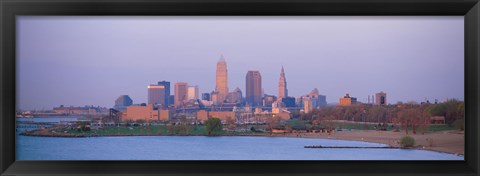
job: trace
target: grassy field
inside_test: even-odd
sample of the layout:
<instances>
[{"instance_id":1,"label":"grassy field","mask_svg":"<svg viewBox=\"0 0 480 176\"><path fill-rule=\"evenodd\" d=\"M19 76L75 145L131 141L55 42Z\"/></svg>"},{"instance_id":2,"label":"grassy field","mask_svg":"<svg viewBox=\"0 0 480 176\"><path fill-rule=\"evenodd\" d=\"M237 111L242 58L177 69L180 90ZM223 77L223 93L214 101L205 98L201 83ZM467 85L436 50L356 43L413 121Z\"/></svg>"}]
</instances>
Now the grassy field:
<instances>
[{"instance_id":1,"label":"grassy field","mask_svg":"<svg viewBox=\"0 0 480 176\"><path fill-rule=\"evenodd\" d=\"M93 129L89 131L80 131L72 129L66 130L61 132L72 134L76 134L89 136L92 135L108 136L109 135L133 135L137 136L144 135L160 135L164 136L173 135L199 135L203 136L208 134L204 126L200 125L191 125L187 127L187 131L183 126L171 126L170 129L165 125L152 125L150 126L133 126L125 127L127 126L111 127L105 127L98 129ZM260 132L251 132L253 131L240 132L230 131L232 132L222 131L217 135L253 135L260 134Z\"/></svg>"},{"instance_id":2,"label":"grassy field","mask_svg":"<svg viewBox=\"0 0 480 176\"><path fill-rule=\"evenodd\" d=\"M344 121L345 122L337 121L331 121L329 122L323 122L318 126L321 128L326 128L327 126L334 127L337 129L347 130L351 129L352 130L374 130L378 129L375 127L379 124L365 124L352 122L348 122ZM429 125L427 128L426 132L448 131L449 130L459 130L460 128L453 125L439 124L437 125ZM292 121L288 122L290 125L295 126L295 125L300 126L306 126L307 128L311 127L311 125L304 122L299 122L298 120L296 121ZM398 127L396 126L387 125L386 130L388 131L392 131L394 130ZM416 129L420 131L420 128Z\"/></svg>"},{"instance_id":3,"label":"grassy field","mask_svg":"<svg viewBox=\"0 0 480 176\"><path fill-rule=\"evenodd\" d=\"M175 126L159 125L148 125L146 126L118 126L105 127L88 131L81 131L74 129L66 129L60 126L56 128L31 132L30 135L45 136L55 136L66 137L71 136L75 137L90 136L181 136L185 135L198 136L204 136L208 135L204 125L189 125L186 127L179 125ZM264 135L270 132L260 132L265 130L266 126L262 125L250 125L248 126L239 126L234 130L223 130L215 135ZM327 126L334 127L337 129L348 130L375 130L375 124L365 124L349 122L328 122L319 125L321 129ZM457 130L460 128L450 125L430 125L425 132L427 133L451 130ZM311 124L307 124L299 121L290 121L289 124L293 126L302 126L307 128L311 128ZM387 131L393 131L398 127L387 126ZM255 132L250 130L251 126L260 131ZM422 129L417 129L417 133L423 133ZM412 129L408 130L412 132Z\"/></svg>"}]
</instances>

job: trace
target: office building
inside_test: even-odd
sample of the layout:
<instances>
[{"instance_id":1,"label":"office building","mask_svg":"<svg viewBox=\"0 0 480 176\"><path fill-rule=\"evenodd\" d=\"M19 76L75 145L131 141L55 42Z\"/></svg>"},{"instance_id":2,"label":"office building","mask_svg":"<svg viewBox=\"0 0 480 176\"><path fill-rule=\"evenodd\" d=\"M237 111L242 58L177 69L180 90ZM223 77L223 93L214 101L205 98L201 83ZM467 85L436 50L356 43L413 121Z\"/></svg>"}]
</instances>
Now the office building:
<instances>
[{"instance_id":1,"label":"office building","mask_svg":"<svg viewBox=\"0 0 480 176\"><path fill-rule=\"evenodd\" d=\"M269 95L265 94L263 100L263 106L266 107L272 107L272 105L277 99L277 97L272 95Z\"/></svg>"},{"instance_id":2,"label":"office building","mask_svg":"<svg viewBox=\"0 0 480 176\"><path fill-rule=\"evenodd\" d=\"M127 107L133 104L133 100L127 95L122 95L118 97L115 101L114 109L115 109L119 111L124 111L126 108Z\"/></svg>"},{"instance_id":3,"label":"office building","mask_svg":"<svg viewBox=\"0 0 480 176\"><path fill-rule=\"evenodd\" d=\"M285 97L281 99L281 103L282 101L285 105L285 107L295 107L295 98L293 97ZM280 100L279 98L278 100Z\"/></svg>"},{"instance_id":4,"label":"office building","mask_svg":"<svg viewBox=\"0 0 480 176\"><path fill-rule=\"evenodd\" d=\"M278 88L279 90L278 98L281 99L288 96L287 84L286 80L283 65L281 71L280 76Z\"/></svg>"},{"instance_id":5,"label":"office building","mask_svg":"<svg viewBox=\"0 0 480 176\"><path fill-rule=\"evenodd\" d=\"M189 86L188 88L188 92L187 94L188 100L197 100L199 95L199 90L198 86Z\"/></svg>"},{"instance_id":6,"label":"office building","mask_svg":"<svg viewBox=\"0 0 480 176\"><path fill-rule=\"evenodd\" d=\"M348 93L347 92L346 96L343 96L345 97L339 99L339 105L342 106L349 106L357 103L357 98L353 97L350 97Z\"/></svg>"},{"instance_id":7,"label":"office building","mask_svg":"<svg viewBox=\"0 0 480 176\"><path fill-rule=\"evenodd\" d=\"M240 103L242 100L243 99L241 90L237 87L233 92L229 92L226 98L227 102L230 103Z\"/></svg>"},{"instance_id":8,"label":"office building","mask_svg":"<svg viewBox=\"0 0 480 176\"><path fill-rule=\"evenodd\" d=\"M227 64L222 54L221 57L219 61L217 62L216 73L216 84L215 91L218 92L217 103L223 102L225 99L228 93L228 77Z\"/></svg>"},{"instance_id":9,"label":"office building","mask_svg":"<svg viewBox=\"0 0 480 176\"><path fill-rule=\"evenodd\" d=\"M147 85L148 91L148 104L150 104L168 106L168 99L166 93L166 87L163 85L158 85L152 84L148 86Z\"/></svg>"},{"instance_id":10,"label":"office building","mask_svg":"<svg viewBox=\"0 0 480 176\"><path fill-rule=\"evenodd\" d=\"M312 99L311 101L308 97L305 101L304 99L304 112L307 113L311 112L313 109Z\"/></svg>"},{"instance_id":11,"label":"office building","mask_svg":"<svg viewBox=\"0 0 480 176\"><path fill-rule=\"evenodd\" d=\"M210 98L210 94L208 93L203 93L202 96L202 100L210 101L211 99Z\"/></svg>"},{"instance_id":12,"label":"office building","mask_svg":"<svg viewBox=\"0 0 480 176\"><path fill-rule=\"evenodd\" d=\"M170 88L171 90L170 83L171 82L165 81L160 81L159 80L158 85L163 86L164 86L164 91L165 91L164 95L165 95L163 99L164 99L164 103L162 104L165 104L167 106L173 103L173 101L170 101L170 97L171 93Z\"/></svg>"},{"instance_id":13,"label":"office building","mask_svg":"<svg viewBox=\"0 0 480 176\"><path fill-rule=\"evenodd\" d=\"M167 121L171 120L172 114L173 113L169 111L171 110L160 110L154 107L153 104L149 104L145 106L128 106L125 111L122 115L121 117L121 121L125 121L132 120L134 121L139 120L145 120L146 122L157 121Z\"/></svg>"},{"instance_id":14,"label":"office building","mask_svg":"<svg viewBox=\"0 0 480 176\"><path fill-rule=\"evenodd\" d=\"M183 106L184 101L187 100L188 84L189 83L183 82L176 82L174 85L174 105L177 106Z\"/></svg>"},{"instance_id":15,"label":"office building","mask_svg":"<svg viewBox=\"0 0 480 176\"><path fill-rule=\"evenodd\" d=\"M315 108L326 106L327 104L326 100L326 96L324 95L320 95L320 94L317 88L314 88L310 93L306 95L312 102L312 107Z\"/></svg>"},{"instance_id":16,"label":"office building","mask_svg":"<svg viewBox=\"0 0 480 176\"><path fill-rule=\"evenodd\" d=\"M382 91L380 93L376 93L375 96L375 104L378 105L387 105L386 93Z\"/></svg>"},{"instance_id":17,"label":"office building","mask_svg":"<svg viewBox=\"0 0 480 176\"><path fill-rule=\"evenodd\" d=\"M262 83L261 76L259 71L248 71L246 75L246 102L253 106L261 106L262 104L262 96L263 98L262 91Z\"/></svg>"}]
</instances>

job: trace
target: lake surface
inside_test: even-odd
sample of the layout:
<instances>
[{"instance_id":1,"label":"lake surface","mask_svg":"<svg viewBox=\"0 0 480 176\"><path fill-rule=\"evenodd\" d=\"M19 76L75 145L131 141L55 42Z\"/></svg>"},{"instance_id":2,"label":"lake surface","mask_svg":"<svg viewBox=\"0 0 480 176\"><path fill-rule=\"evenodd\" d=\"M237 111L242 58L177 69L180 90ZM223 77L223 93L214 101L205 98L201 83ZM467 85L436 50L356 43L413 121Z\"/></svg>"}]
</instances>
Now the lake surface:
<instances>
[{"instance_id":1,"label":"lake surface","mask_svg":"<svg viewBox=\"0 0 480 176\"><path fill-rule=\"evenodd\" d=\"M301 138L275 137L236 137L226 136L218 137L196 136L142 136L108 137L71 138L49 137L34 137L17 135L16 150L16 160L464 160L463 156L423 150L395 149L333 149L303 148L308 145L378 147L387 146L383 144L353 141Z\"/></svg>"},{"instance_id":2,"label":"lake surface","mask_svg":"<svg viewBox=\"0 0 480 176\"><path fill-rule=\"evenodd\" d=\"M385 146L382 144L351 141L320 139L276 137L217 137L195 136L144 136L110 137L70 138L17 136L17 160L24 160L464 160L463 156L420 150L392 149L330 149L304 148L305 145L346 146Z\"/></svg>"}]
</instances>

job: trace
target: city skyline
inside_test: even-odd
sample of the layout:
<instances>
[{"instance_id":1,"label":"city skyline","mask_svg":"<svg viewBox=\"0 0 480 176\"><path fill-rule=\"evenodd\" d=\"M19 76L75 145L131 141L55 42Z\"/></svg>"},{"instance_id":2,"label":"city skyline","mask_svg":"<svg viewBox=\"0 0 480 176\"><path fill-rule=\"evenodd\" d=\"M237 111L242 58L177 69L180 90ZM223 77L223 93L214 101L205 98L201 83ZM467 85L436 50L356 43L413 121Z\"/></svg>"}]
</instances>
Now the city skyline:
<instances>
[{"instance_id":1,"label":"city skyline","mask_svg":"<svg viewBox=\"0 0 480 176\"><path fill-rule=\"evenodd\" d=\"M356 17L254 18L223 18L203 17L154 18L72 17L20 17L18 25L19 35L18 84L18 109L48 109L62 104L68 106L98 105L111 108L119 95L129 95L135 104L147 103L147 95L145 86L164 80L173 84L177 82L186 82L190 85L198 85L200 94L215 90L215 65L222 52L228 65L228 87L233 88L239 87L245 96L245 74L250 70L259 70L262 76L262 86L265 94L276 95L279 91L279 70L283 64L288 80L288 95L294 97L308 94L312 89L317 88L322 95L326 95L329 103L335 102L346 93L358 98L358 101L367 102L367 96L371 96L381 91L388 92L388 103L415 101L454 98L463 100L463 20L459 17ZM184 28L204 23L210 24L203 28L195 28L197 35L193 34L188 37L181 37L187 32ZM145 33L139 36L127 35L126 31ZM346 25L358 27L356 31L346 31ZM120 32L114 32L109 25L120 27ZM160 37L146 38L156 31ZM205 37L214 41L209 43L202 42ZM172 44L161 43L167 41L177 41ZM222 37L212 38L213 33ZM131 39L134 44L124 43ZM213 26L222 26L221 30ZM159 49L163 52L152 52ZM115 40L118 44L110 43Z\"/></svg>"}]
</instances>

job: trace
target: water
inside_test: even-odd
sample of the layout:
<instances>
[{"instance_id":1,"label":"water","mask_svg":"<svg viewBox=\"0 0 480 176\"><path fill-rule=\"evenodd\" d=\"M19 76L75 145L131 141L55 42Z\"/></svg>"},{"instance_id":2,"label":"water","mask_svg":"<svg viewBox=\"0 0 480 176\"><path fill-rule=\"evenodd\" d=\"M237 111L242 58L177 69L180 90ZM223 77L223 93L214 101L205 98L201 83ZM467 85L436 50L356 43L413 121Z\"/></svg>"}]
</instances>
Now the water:
<instances>
[{"instance_id":1,"label":"water","mask_svg":"<svg viewBox=\"0 0 480 176\"><path fill-rule=\"evenodd\" d=\"M305 145L346 146L385 146L382 144L351 141L320 139L276 137L228 137L184 136L145 136L111 137L71 138L43 137L17 136L17 160L24 160L464 160L463 156L420 150L392 149L314 149L304 148Z\"/></svg>"},{"instance_id":2,"label":"water","mask_svg":"<svg viewBox=\"0 0 480 176\"><path fill-rule=\"evenodd\" d=\"M64 118L54 117L50 117L48 118L16 118L16 121L24 122L28 121L37 122L68 122L66 121L70 122L77 121L80 119L76 117L68 117Z\"/></svg>"},{"instance_id":3,"label":"water","mask_svg":"<svg viewBox=\"0 0 480 176\"><path fill-rule=\"evenodd\" d=\"M343 146L382 147L384 144L353 141L301 138L275 137L225 137L187 136L143 136L109 137L71 138L49 137L34 137L17 135L16 152L17 160L464 160L463 156L423 150L393 149L331 149L303 148L308 145ZM65 121L65 118L60 118L55 121L51 118L32 118L37 122L52 122ZM68 119L73 121L76 119Z\"/></svg>"}]
</instances>

